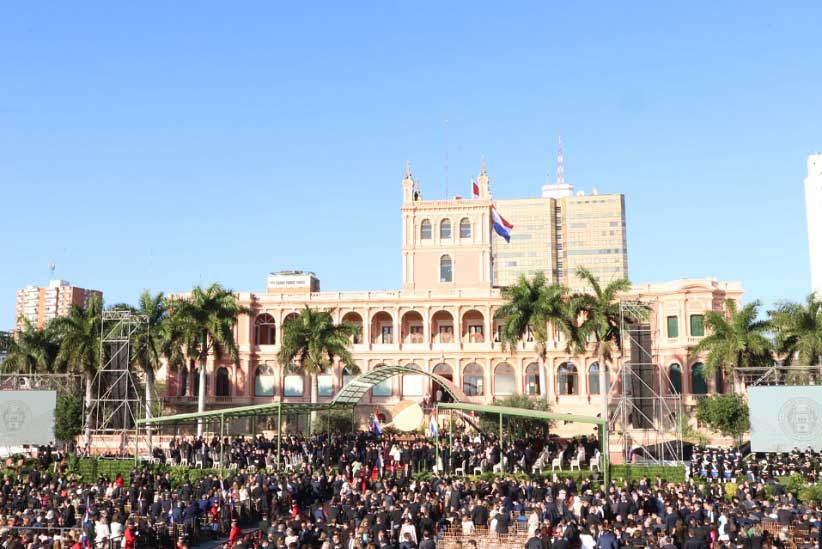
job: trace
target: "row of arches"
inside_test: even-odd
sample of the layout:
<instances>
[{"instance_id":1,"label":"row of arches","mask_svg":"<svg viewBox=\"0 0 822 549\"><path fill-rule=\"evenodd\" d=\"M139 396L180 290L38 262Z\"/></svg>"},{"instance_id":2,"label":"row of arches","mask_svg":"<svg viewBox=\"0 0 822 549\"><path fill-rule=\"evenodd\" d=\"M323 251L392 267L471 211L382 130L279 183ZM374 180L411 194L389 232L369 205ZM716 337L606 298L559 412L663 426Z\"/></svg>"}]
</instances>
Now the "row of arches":
<instances>
[{"instance_id":1,"label":"row of arches","mask_svg":"<svg viewBox=\"0 0 822 549\"><path fill-rule=\"evenodd\" d=\"M456 326L454 316L449 310L439 310L433 313L427 322L422 313L416 310L405 311L400 317L398 338L395 333L395 319L391 312L383 310L372 314L370 320L370 344L392 344L396 342L408 344L425 344L425 327L429 328L429 343L456 343L455 331L464 343L482 343L486 341L486 315L478 309L471 309L462 313L460 323ZM255 317L252 343L256 345L276 345L278 340L278 325L276 320L270 313L260 313ZM360 335L352 337L352 343L357 344L363 343L364 335L364 318L359 312L351 311L344 314L341 321L360 326ZM453 275L452 264L450 256L443 256L441 263L441 280L451 282ZM499 323L495 322L494 342L499 342ZM297 313L289 313L284 320L294 317Z\"/></svg>"},{"instance_id":2,"label":"row of arches","mask_svg":"<svg viewBox=\"0 0 822 549\"><path fill-rule=\"evenodd\" d=\"M514 367L505 361L494 366L490 391L486 386L485 367L473 361L462 368L461 387L466 396L506 396L520 393L532 396L540 396L539 364L535 362L529 363L523 371L522 386L518 391ZM553 390L556 395L579 395L582 390L579 370L573 362L564 362L557 367ZM263 363L255 368L253 382L253 397L274 397L277 393L275 370L271 364ZM317 397L330 397L355 376L344 370L340 386L335 388L335 377L330 371L316 376ZM703 362L696 362L690 366L688 393L696 395L708 394L709 389ZM305 376L283 372L279 394L285 397L302 397L305 393ZM213 372L216 398L228 398L233 396L229 369L225 366L220 366ZM177 385L179 396L186 396L190 389L192 397L198 395L200 378L198 369L194 370L192 380L187 369L181 368ZM424 396L424 376L403 375L401 383L401 396ZM671 363L667 369L671 385L666 392L683 393L683 371L679 363ZM587 395L600 395L599 363L593 362L587 369ZM376 397L387 397L394 396L393 380L389 379L373 387L372 394ZM450 364L442 362L434 366L431 372L454 382L454 369ZM718 372L714 378L714 392L724 392L723 376ZM209 375L206 379L206 393L209 391ZM410 367L420 369L417 365L410 363Z\"/></svg>"},{"instance_id":3,"label":"row of arches","mask_svg":"<svg viewBox=\"0 0 822 549\"><path fill-rule=\"evenodd\" d=\"M449 240L453 238L452 223L451 219L446 218L441 220L438 227L440 240ZM459 239L470 239L472 236L472 224L469 218L465 217L459 221L458 228L458 235ZM423 219L420 224L420 240L429 240L433 239L433 225L431 220L427 219Z\"/></svg>"}]
</instances>

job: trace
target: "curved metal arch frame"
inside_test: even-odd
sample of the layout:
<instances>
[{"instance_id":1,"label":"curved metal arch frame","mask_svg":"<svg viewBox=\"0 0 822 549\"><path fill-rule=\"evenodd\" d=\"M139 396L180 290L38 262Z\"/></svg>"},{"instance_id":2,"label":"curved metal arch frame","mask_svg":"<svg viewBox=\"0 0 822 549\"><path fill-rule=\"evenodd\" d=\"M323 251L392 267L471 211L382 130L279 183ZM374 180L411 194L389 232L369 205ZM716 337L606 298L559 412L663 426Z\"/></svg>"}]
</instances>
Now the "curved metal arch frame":
<instances>
[{"instance_id":1,"label":"curved metal arch frame","mask_svg":"<svg viewBox=\"0 0 822 549\"><path fill-rule=\"evenodd\" d=\"M423 375L437 382L456 402L464 401L464 396L451 381L437 374L407 366L393 365L385 365L360 375L350 381L335 395L331 402L332 405L343 406L343 405L356 406L367 392L380 383L397 375Z\"/></svg>"}]
</instances>

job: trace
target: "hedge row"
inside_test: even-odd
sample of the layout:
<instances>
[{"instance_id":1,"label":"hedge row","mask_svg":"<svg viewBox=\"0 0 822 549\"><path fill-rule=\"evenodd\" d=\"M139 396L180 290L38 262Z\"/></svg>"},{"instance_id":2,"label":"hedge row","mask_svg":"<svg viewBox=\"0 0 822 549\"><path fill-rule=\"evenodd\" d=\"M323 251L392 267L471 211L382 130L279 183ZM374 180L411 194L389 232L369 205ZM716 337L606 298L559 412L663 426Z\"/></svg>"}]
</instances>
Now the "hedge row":
<instances>
[{"instance_id":1,"label":"hedge row","mask_svg":"<svg viewBox=\"0 0 822 549\"><path fill-rule=\"evenodd\" d=\"M134 468L134 462L130 460L123 460L88 458L80 458L70 465L70 469L86 480L93 480L100 476L115 478L119 473L127 483ZM610 471L612 480L623 481L635 481L646 477L652 480L658 476L667 482L678 483L685 481L685 468L681 466L650 466L628 465L611 465ZM172 484L176 486L183 483L186 478L194 482L207 475L219 472L212 469L196 469L188 467L151 465L144 464L140 467L164 474L168 472L172 478ZM552 478L555 473L560 478L571 478L577 481L590 478L596 474L600 480L603 475L587 470L544 471L541 475L534 475L538 478ZM494 480L499 474L488 472L471 479ZM413 476L419 480L427 480L434 477L430 472L421 472ZM519 479L534 478L522 473L507 476Z\"/></svg>"}]
</instances>

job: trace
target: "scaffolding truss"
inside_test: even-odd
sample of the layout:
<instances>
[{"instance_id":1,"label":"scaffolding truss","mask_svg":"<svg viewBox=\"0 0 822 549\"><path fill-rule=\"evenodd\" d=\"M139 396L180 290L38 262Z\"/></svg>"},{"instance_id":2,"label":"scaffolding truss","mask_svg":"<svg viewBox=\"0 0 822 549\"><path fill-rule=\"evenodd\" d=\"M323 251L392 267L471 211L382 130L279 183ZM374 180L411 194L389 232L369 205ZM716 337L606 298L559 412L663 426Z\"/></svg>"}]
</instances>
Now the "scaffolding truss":
<instances>
[{"instance_id":1,"label":"scaffolding truss","mask_svg":"<svg viewBox=\"0 0 822 549\"><path fill-rule=\"evenodd\" d=\"M682 422L682 403L678 388L673 385L667 369L659 367L653 347L658 338L649 321L652 304L639 300L621 300L620 308L621 367L613 383L617 385L617 402L609 418L610 432L621 438L622 453L626 463L630 461L636 447L644 447L643 460L655 464L681 463L683 459Z\"/></svg>"},{"instance_id":2,"label":"scaffolding truss","mask_svg":"<svg viewBox=\"0 0 822 549\"><path fill-rule=\"evenodd\" d=\"M87 449L91 447L93 443L96 448L105 450L108 454L125 455L129 451L128 438L137 425L137 421L143 417L143 400L131 368L132 348L136 334L148 324L148 317L128 310L109 310L102 312L100 352L100 366L93 380L93 392L96 396L91 403L91 408L85 411L84 417Z\"/></svg>"},{"instance_id":3,"label":"scaffolding truss","mask_svg":"<svg viewBox=\"0 0 822 549\"><path fill-rule=\"evenodd\" d=\"M737 368L733 370L745 387L755 386L812 385L822 384L822 365L792 365L788 366L776 364L768 367L759 367Z\"/></svg>"}]
</instances>

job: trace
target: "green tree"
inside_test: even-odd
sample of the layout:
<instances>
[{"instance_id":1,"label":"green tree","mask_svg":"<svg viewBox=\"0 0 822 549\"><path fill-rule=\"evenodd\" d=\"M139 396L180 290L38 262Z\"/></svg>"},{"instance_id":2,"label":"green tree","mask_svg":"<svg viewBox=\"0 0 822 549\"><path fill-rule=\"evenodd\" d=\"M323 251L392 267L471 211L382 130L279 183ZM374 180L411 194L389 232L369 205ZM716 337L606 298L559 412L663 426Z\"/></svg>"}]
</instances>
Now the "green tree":
<instances>
[{"instance_id":1,"label":"green tree","mask_svg":"<svg viewBox=\"0 0 822 549\"><path fill-rule=\"evenodd\" d=\"M88 301L85 307L72 305L67 316L55 319L55 326L60 339L60 345L55 362L58 366L83 377L85 384L85 401L87 414L86 423L86 442L89 443L92 406L92 389L94 377L100 366L99 362L102 314L102 302L99 296L93 295Z\"/></svg>"},{"instance_id":2,"label":"green tree","mask_svg":"<svg viewBox=\"0 0 822 549\"><path fill-rule=\"evenodd\" d=\"M567 289L560 285L548 284L543 273L538 271L531 280L522 275L514 285L503 288L501 294L506 302L495 311L494 318L502 321L501 340L503 349L515 353L520 341L531 331L534 339L539 363L539 383L542 397L547 400L548 394L545 384L545 364L548 334L547 327L549 323L565 335L569 351L576 352L582 348L576 329L573 311L569 307Z\"/></svg>"},{"instance_id":3,"label":"green tree","mask_svg":"<svg viewBox=\"0 0 822 549\"><path fill-rule=\"evenodd\" d=\"M134 312L147 316L147 324L141 324L135 338L133 360L145 374L146 382L146 418L152 418L155 391L155 379L156 371L160 368L162 359L168 346L169 334L169 316L167 302L162 292L153 295L148 291L143 291L139 296L138 305ZM150 446L151 444L152 432L151 425L147 425L147 432Z\"/></svg>"},{"instance_id":4,"label":"green tree","mask_svg":"<svg viewBox=\"0 0 822 549\"><path fill-rule=\"evenodd\" d=\"M313 421L312 433L337 434L346 434L352 432L353 424L350 410L326 410L318 413Z\"/></svg>"},{"instance_id":5,"label":"green tree","mask_svg":"<svg viewBox=\"0 0 822 549\"><path fill-rule=\"evenodd\" d=\"M503 418L504 433L517 438L523 438L530 435L544 436L551 423L543 420L512 416L507 418ZM518 394L508 396L495 401L495 405L530 410L550 412L550 407L546 400L532 398L525 395ZM499 433L499 414L482 412L479 416L480 427L485 433Z\"/></svg>"},{"instance_id":6,"label":"green tree","mask_svg":"<svg viewBox=\"0 0 822 549\"><path fill-rule=\"evenodd\" d=\"M610 282L603 288L597 277L589 269L579 268L576 275L590 287L590 291L576 294L572 297L572 308L581 314L582 319L579 326L580 340L585 341L594 340L596 354L599 366L599 382L601 402L601 418L609 420L608 402L610 389L607 374L607 363L613 361L613 352L621 350L621 316L619 294L630 290L631 286L627 279L617 279ZM628 317L626 320L630 322L642 320Z\"/></svg>"},{"instance_id":7,"label":"green tree","mask_svg":"<svg viewBox=\"0 0 822 549\"><path fill-rule=\"evenodd\" d=\"M231 291L224 288L219 284L215 283L205 289L198 286L194 288L189 296L175 300L169 307L175 318L174 334L179 349L184 349L190 359L195 356L199 366L198 412L205 411L206 374L207 360L210 353L218 361L225 357L234 361L238 360L238 350L234 336L234 329L238 315L249 310L240 305L236 297ZM203 422L199 420L196 435L202 436Z\"/></svg>"},{"instance_id":8,"label":"green tree","mask_svg":"<svg viewBox=\"0 0 822 549\"><path fill-rule=\"evenodd\" d=\"M311 402L317 401L315 376L332 368L335 358L339 360L350 373L355 374L359 372L359 368L353 359L350 350L353 337L361 332L358 326L346 322L334 323L333 310L319 310L305 306L298 314L287 319L283 324L283 334L278 359L279 364L283 366L284 371L289 369L294 372L311 375Z\"/></svg>"},{"instance_id":9,"label":"green tree","mask_svg":"<svg viewBox=\"0 0 822 549\"><path fill-rule=\"evenodd\" d=\"M3 371L14 373L25 373L29 374L53 371L55 364L55 359L60 346L54 322L49 322L41 329L34 327L29 320L24 318L22 331L18 332L16 338L9 337L5 343L7 356L2 365Z\"/></svg>"},{"instance_id":10,"label":"green tree","mask_svg":"<svg viewBox=\"0 0 822 549\"><path fill-rule=\"evenodd\" d=\"M772 346L766 334L769 328L768 321L757 320L760 302L756 301L749 303L739 310L735 301L731 299L725 299L725 311L706 311L704 323L709 332L692 350L693 355L707 353L703 372L707 378L719 371L731 376L731 382L735 383L737 369L767 365L773 362L771 351Z\"/></svg>"},{"instance_id":11,"label":"green tree","mask_svg":"<svg viewBox=\"0 0 822 549\"><path fill-rule=\"evenodd\" d=\"M822 365L822 302L816 294L812 293L807 298L805 304L789 302L780 303L775 310L769 312L770 320L773 331L776 350L784 359L784 365L790 365L796 363L803 365Z\"/></svg>"},{"instance_id":12,"label":"green tree","mask_svg":"<svg viewBox=\"0 0 822 549\"><path fill-rule=\"evenodd\" d=\"M66 442L70 441L82 431L83 401L81 396L68 394L59 393L57 397L55 412L54 434L56 439Z\"/></svg>"},{"instance_id":13,"label":"green tree","mask_svg":"<svg viewBox=\"0 0 822 549\"><path fill-rule=\"evenodd\" d=\"M727 394L725 395L714 395L700 399L697 404L696 415L697 421L720 433L725 436L733 436L737 442L750 429L748 405L739 394Z\"/></svg>"}]
</instances>

